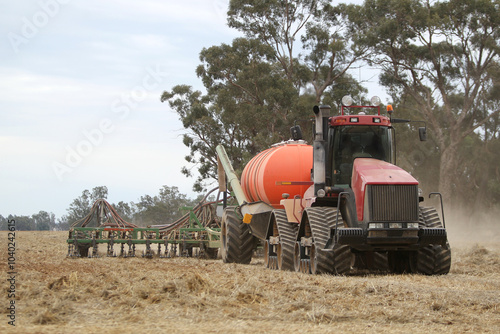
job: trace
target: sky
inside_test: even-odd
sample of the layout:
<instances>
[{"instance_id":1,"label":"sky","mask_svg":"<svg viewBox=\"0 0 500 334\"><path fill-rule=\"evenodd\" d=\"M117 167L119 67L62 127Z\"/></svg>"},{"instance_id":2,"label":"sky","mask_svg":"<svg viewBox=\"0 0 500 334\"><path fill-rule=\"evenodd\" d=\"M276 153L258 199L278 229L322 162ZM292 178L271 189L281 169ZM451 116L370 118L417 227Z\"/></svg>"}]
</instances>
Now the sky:
<instances>
[{"instance_id":1,"label":"sky","mask_svg":"<svg viewBox=\"0 0 500 334\"><path fill-rule=\"evenodd\" d=\"M178 84L192 85L194 89L203 90L202 84L195 72L201 49L230 42L241 34L226 26L226 13L229 0L149 0L143 1L121 0L50 0L22 1L0 0L0 190L0 214L5 217L9 215L32 215L42 210L54 213L58 219L64 215L71 202L85 190L107 185L109 202L137 202L142 195L156 195L162 186L176 187L190 198L197 197L192 191L193 178L187 178L180 171L190 150L182 142L182 135L185 131L175 112L165 103L160 102L161 93Z\"/></svg>"},{"instance_id":2,"label":"sky","mask_svg":"<svg viewBox=\"0 0 500 334\"><path fill-rule=\"evenodd\" d=\"M1 0L0 5L0 160L0 215L31 215L41 210L54 213L59 218L65 214L70 203L87 189L103 185L108 186L108 202L137 202L142 194L157 195L162 185L175 186L189 197L196 197L192 190L193 179L186 178L180 171L190 150L182 144L183 126L167 103L160 103L160 94L178 84L192 85L196 89L204 88L195 73L202 48L231 42L239 33L226 27L227 0L142 1L114 0L100 1L54 0L21 1Z\"/></svg>"}]
</instances>

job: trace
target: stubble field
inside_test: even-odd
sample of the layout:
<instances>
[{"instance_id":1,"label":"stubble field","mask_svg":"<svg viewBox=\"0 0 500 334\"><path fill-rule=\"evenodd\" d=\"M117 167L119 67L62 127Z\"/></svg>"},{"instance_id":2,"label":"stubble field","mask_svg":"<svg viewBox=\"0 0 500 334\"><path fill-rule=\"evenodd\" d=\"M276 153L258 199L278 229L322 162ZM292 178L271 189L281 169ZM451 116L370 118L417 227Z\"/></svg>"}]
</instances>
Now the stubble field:
<instances>
[{"instance_id":1,"label":"stubble field","mask_svg":"<svg viewBox=\"0 0 500 334\"><path fill-rule=\"evenodd\" d=\"M194 258L154 259L132 258L118 258L78 259L66 258L67 248L65 242L68 232L16 232L16 327L8 325L8 282L2 278L0 333L165 333L220 332L243 333L274 332L302 332L331 333L340 331L363 333L397 332L428 333L500 333L500 230L495 222L481 228L458 226L448 228L453 257L451 272L447 276L397 275L311 276L293 272L273 271L263 268L263 258L255 258L250 265L223 264L221 260L205 260ZM4 255L7 248L7 232L0 232L0 246ZM0 268L5 278L8 272L6 255L1 257Z\"/></svg>"}]
</instances>

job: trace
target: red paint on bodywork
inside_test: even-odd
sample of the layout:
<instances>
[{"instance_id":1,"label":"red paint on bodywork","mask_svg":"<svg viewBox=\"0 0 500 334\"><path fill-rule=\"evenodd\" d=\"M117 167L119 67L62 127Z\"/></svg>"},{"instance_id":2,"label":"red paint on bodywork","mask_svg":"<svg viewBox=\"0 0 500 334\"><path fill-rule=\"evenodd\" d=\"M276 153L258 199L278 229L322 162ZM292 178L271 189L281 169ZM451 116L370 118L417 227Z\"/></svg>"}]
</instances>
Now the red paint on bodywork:
<instances>
[{"instance_id":1,"label":"red paint on bodywork","mask_svg":"<svg viewBox=\"0 0 500 334\"><path fill-rule=\"evenodd\" d=\"M330 126L334 126L357 125L366 125L387 126L391 125L389 118L385 116L373 115L347 115L345 116L336 116L329 119Z\"/></svg>"},{"instance_id":2,"label":"red paint on bodywork","mask_svg":"<svg viewBox=\"0 0 500 334\"><path fill-rule=\"evenodd\" d=\"M397 166L381 160L366 158L358 158L354 160L352 179L352 189L355 196L358 221L362 221L363 219L366 184L418 184L418 182L411 174Z\"/></svg>"}]
</instances>

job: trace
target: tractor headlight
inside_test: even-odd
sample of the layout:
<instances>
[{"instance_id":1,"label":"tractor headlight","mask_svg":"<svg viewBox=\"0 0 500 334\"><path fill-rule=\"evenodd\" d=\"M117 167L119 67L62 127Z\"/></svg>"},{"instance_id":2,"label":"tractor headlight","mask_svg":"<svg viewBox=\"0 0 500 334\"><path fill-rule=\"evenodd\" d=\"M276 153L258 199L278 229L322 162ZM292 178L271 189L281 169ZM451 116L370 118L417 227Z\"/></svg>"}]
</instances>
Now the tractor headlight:
<instances>
[{"instance_id":1,"label":"tractor headlight","mask_svg":"<svg viewBox=\"0 0 500 334\"><path fill-rule=\"evenodd\" d=\"M373 96L370 101L372 106L379 106L381 102L381 99L377 96Z\"/></svg>"},{"instance_id":2,"label":"tractor headlight","mask_svg":"<svg viewBox=\"0 0 500 334\"><path fill-rule=\"evenodd\" d=\"M389 228L402 228L402 223L389 223Z\"/></svg>"},{"instance_id":3,"label":"tractor headlight","mask_svg":"<svg viewBox=\"0 0 500 334\"><path fill-rule=\"evenodd\" d=\"M369 223L369 228L372 229L380 229L384 228L384 223Z\"/></svg>"},{"instance_id":4,"label":"tractor headlight","mask_svg":"<svg viewBox=\"0 0 500 334\"><path fill-rule=\"evenodd\" d=\"M419 223L418 222L415 222L411 223L407 223L407 228L416 229L420 228L419 227Z\"/></svg>"},{"instance_id":5,"label":"tractor headlight","mask_svg":"<svg viewBox=\"0 0 500 334\"><path fill-rule=\"evenodd\" d=\"M351 106L353 102L353 100L351 96L347 95L343 97L341 101L344 106Z\"/></svg>"}]
</instances>

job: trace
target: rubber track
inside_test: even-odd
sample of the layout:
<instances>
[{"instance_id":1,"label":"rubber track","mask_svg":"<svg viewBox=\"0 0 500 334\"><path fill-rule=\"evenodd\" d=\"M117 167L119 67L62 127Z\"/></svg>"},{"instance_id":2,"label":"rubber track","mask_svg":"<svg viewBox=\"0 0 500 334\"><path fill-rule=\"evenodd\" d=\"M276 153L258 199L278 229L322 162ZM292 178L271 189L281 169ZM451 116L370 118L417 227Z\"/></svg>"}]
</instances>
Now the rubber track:
<instances>
[{"instance_id":1,"label":"rubber track","mask_svg":"<svg viewBox=\"0 0 500 334\"><path fill-rule=\"evenodd\" d=\"M226 238L226 248L223 252L223 261L226 263L234 263L247 264L251 261L254 245L254 238L251 233L249 226L242 221L237 214L234 207L227 207L224 212L222 224L226 224L227 231Z\"/></svg>"},{"instance_id":2,"label":"rubber track","mask_svg":"<svg viewBox=\"0 0 500 334\"><path fill-rule=\"evenodd\" d=\"M417 251L415 262L416 268L416 272L428 275L441 275L446 274L449 272L451 264L451 252L448 242L446 247L439 245L431 245L424 247ZM441 228L442 226L439 216L435 208L431 207L420 207L422 218L427 228Z\"/></svg>"},{"instance_id":3,"label":"rubber track","mask_svg":"<svg viewBox=\"0 0 500 334\"><path fill-rule=\"evenodd\" d=\"M317 253L316 260L316 274L321 273L325 273L344 274L350 270L352 253L349 246L343 245L336 245L333 252L328 252L322 251L326 244L329 238L331 228L335 227L337 215L337 209L328 207L313 207L307 209L307 213L310 226ZM339 216L338 227L343 227L344 225L343 220Z\"/></svg>"},{"instance_id":4,"label":"rubber track","mask_svg":"<svg viewBox=\"0 0 500 334\"><path fill-rule=\"evenodd\" d=\"M281 270L294 270L294 248L297 237L298 230L299 224L295 223L290 223L287 219L286 212L283 208L279 210L274 210L274 215L278 230L280 239L282 256L281 263Z\"/></svg>"}]
</instances>

